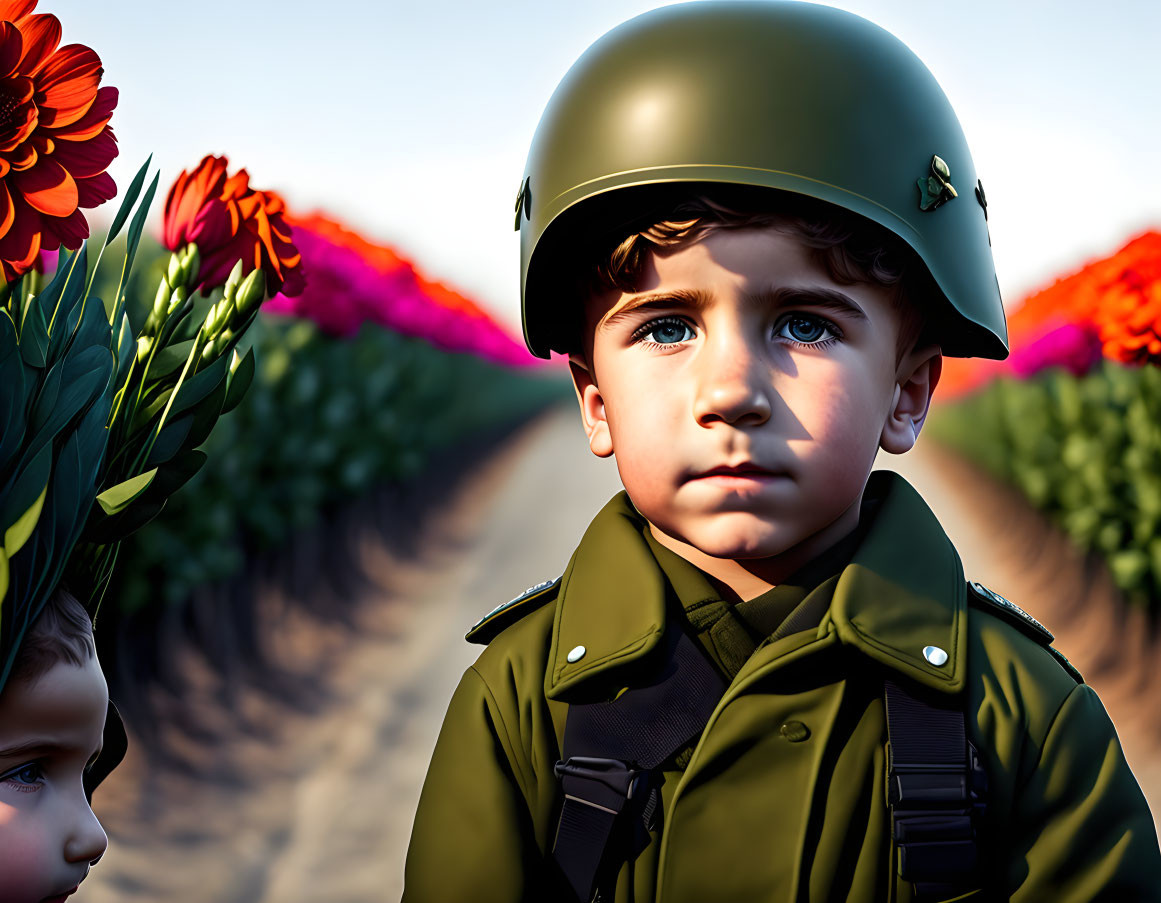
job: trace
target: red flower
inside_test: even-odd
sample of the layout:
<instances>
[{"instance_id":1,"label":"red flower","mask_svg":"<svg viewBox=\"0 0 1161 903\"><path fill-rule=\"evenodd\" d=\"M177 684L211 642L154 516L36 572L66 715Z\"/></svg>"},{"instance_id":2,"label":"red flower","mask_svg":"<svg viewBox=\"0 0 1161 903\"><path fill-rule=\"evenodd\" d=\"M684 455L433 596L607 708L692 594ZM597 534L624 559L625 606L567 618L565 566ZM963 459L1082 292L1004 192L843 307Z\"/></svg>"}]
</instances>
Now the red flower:
<instances>
[{"instance_id":1,"label":"red flower","mask_svg":"<svg viewBox=\"0 0 1161 903\"><path fill-rule=\"evenodd\" d=\"M249 188L247 170L242 169L232 176L227 175L228 159L207 154L192 173L183 171L170 189L165 203L163 243L171 250L176 250L191 242L197 243L201 261L197 282L200 287L212 288L223 284L237 260L243 261L244 275L259 267L264 269L268 296L278 292L292 296L300 293L304 286L299 252L291 240L291 231L284 218L285 203L277 193Z\"/></svg>"},{"instance_id":2,"label":"red flower","mask_svg":"<svg viewBox=\"0 0 1161 903\"><path fill-rule=\"evenodd\" d=\"M93 208L115 196L116 186L106 170L119 151L108 123L119 96L115 87L97 88L103 72L99 56L86 45L72 44L57 48L62 34L59 20L51 14L33 14L37 0L0 0L0 239L0 262L5 280L10 281L33 267L40 250L77 249L90 232L81 208Z\"/></svg>"}]
</instances>

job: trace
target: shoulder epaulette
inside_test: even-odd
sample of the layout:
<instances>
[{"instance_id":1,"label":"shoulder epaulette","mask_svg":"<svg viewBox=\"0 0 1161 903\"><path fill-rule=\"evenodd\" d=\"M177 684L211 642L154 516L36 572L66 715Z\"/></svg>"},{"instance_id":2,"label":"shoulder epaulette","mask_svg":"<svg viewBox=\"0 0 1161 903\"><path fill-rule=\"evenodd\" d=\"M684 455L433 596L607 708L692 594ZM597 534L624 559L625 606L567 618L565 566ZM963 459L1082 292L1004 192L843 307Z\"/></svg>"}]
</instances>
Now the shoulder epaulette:
<instances>
[{"instance_id":1,"label":"shoulder epaulette","mask_svg":"<svg viewBox=\"0 0 1161 903\"><path fill-rule=\"evenodd\" d=\"M968 587L973 591L972 596L976 601L986 603L983 607L996 613L1042 645L1048 646L1054 641L1054 635L1036 619L1012 602L976 581L971 581Z\"/></svg>"},{"instance_id":2,"label":"shoulder epaulette","mask_svg":"<svg viewBox=\"0 0 1161 903\"><path fill-rule=\"evenodd\" d=\"M468 632L465 638L468 642L486 645L508 626L555 598L561 580L560 576L554 580L547 580L528 588L522 593L511 600L496 607L477 622Z\"/></svg>"},{"instance_id":3,"label":"shoulder epaulette","mask_svg":"<svg viewBox=\"0 0 1161 903\"><path fill-rule=\"evenodd\" d=\"M1014 603L976 581L971 581L969 585L970 590L969 599L977 603L979 607L996 614L1047 649L1069 674L1079 683L1083 683L1083 677L1062 653L1051 645L1055 636L1035 618Z\"/></svg>"}]
</instances>

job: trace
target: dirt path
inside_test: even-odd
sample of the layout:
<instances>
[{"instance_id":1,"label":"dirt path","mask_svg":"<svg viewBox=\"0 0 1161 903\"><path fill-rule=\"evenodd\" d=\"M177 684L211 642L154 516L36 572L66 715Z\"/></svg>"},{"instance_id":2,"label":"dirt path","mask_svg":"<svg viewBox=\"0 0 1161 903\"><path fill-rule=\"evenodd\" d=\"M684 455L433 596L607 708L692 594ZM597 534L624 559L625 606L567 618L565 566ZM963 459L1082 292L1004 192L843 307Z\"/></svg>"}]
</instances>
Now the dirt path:
<instances>
[{"instance_id":1,"label":"dirt path","mask_svg":"<svg viewBox=\"0 0 1161 903\"><path fill-rule=\"evenodd\" d=\"M192 680L185 704L212 733L181 732L192 769L149 767L135 752L97 795L97 808L111 836L111 849L79 895L83 903L364 903L399 900L409 830L426 766L451 691L479 650L463 642L463 632L484 612L529 585L559 574L589 519L619 486L614 466L589 455L573 412L552 413L523 431L502 452L487 462L423 537L421 559L396 560L370 531L361 541L360 557L379 586L360 599L358 629L320 623L272 597L269 618L276 657L317 678L328 702L322 706L282 705L256 689L241 688L229 715L216 703L220 680L193 657L181 664ZM1016 601L1057 632L1059 645L1098 688L1118 725L1131 761L1157 811L1161 811L1161 760L1154 718L1161 692L1138 622L1120 626L1112 596L1100 579L1091 580L1067 549L1015 495L999 489L953 458L922 446L909 456L881 461L902 471L929 501L961 552L968 574Z\"/></svg>"},{"instance_id":2,"label":"dirt path","mask_svg":"<svg viewBox=\"0 0 1161 903\"><path fill-rule=\"evenodd\" d=\"M433 522L423 538L421 560L396 560L370 530L360 552L366 571L382 585L360 599L357 637L343 626L326 627L302 615L276 625L278 658L318 672L332 702L314 715L273 703L265 692L241 690L233 717L244 716L253 730L190 748L188 757L205 763L198 775L150 768L133 754L99 791L95 805L112 839L109 852L84 886L83 903L324 903L365 903L400 899L402 865L419 790L450 694L480 650L462 641L467 628L491 608L541 580L559 575L589 519L620 486L613 465L590 456L573 412L553 413L527 428L471 479L452 507ZM186 701L210 726L228 717L214 711L217 679L192 658L183 667L195 679Z\"/></svg>"}]
</instances>

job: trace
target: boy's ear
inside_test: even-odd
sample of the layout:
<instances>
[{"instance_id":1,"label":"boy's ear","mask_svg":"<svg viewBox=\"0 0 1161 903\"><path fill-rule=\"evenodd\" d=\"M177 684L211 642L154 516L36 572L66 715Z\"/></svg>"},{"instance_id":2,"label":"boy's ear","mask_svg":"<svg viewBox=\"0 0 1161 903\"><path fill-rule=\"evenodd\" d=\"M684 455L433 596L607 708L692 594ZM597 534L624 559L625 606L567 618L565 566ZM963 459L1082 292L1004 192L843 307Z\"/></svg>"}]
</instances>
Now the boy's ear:
<instances>
[{"instance_id":1,"label":"boy's ear","mask_svg":"<svg viewBox=\"0 0 1161 903\"><path fill-rule=\"evenodd\" d=\"M583 426L588 437L591 451L598 457L609 457L613 452L612 442L606 417L604 402L596 383L590 365L580 354L569 354L569 364L570 372L580 408Z\"/></svg>"},{"instance_id":2,"label":"boy's ear","mask_svg":"<svg viewBox=\"0 0 1161 903\"><path fill-rule=\"evenodd\" d=\"M905 356L898 369L893 404L883 428L880 440L880 447L891 454L901 454L913 448L928 413L932 396L941 374L942 364L942 354L939 345L929 345L914 350Z\"/></svg>"}]
</instances>

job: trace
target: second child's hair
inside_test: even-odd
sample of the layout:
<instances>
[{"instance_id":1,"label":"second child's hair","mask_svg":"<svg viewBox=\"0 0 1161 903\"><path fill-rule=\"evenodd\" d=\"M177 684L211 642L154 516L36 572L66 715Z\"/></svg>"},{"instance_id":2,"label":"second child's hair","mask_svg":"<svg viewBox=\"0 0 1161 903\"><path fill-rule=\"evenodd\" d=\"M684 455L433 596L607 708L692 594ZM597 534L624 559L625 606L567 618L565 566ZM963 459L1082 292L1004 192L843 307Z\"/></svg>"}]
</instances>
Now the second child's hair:
<instances>
[{"instance_id":1,"label":"second child's hair","mask_svg":"<svg viewBox=\"0 0 1161 903\"><path fill-rule=\"evenodd\" d=\"M921 260L904 242L869 220L829 204L779 192L745 192L725 187L700 193L656 210L606 241L600 249L585 255L590 262L586 280L588 292L616 290L634 292L651 251L691 244L718 230L771 227L795 237L809 247L832 279L841 284L869 283L891 289L890 298L901 319L896 351L898 361L924 338L929 319L923 308L942 296Z\"/></svg>"},{"instance_id":2,"label":"second child's hair","mask_svg":"<svg viewBox=\"0 0 1161 903\"><path fill-rule=\"evenodd\" d=\"M91 622L87 613L79 601L64 588L58 588L52 595L20 644L10 676L10 681L31 684L57 664L62 662L81 667L96 655Z\"/></svg>"}]
</instances>

